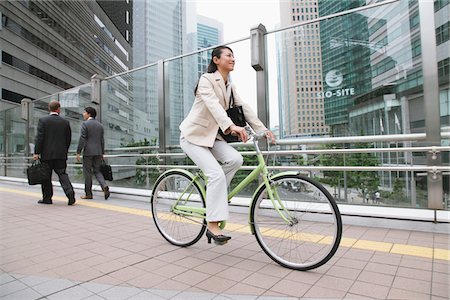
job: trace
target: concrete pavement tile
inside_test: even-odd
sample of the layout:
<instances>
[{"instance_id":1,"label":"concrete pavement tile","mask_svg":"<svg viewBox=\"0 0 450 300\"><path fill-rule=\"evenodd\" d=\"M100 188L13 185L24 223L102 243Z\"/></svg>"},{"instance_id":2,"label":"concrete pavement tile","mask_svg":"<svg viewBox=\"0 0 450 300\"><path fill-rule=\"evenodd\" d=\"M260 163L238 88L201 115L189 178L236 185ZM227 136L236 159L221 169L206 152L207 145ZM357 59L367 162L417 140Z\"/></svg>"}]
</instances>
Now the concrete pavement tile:
<instances>
[{"instance_id":1,"label":"concrete pavement tile","mask_svg":"<svg viewBox=\"0 0 450 300\"><path fill-rule=\"evenodd\" d=\"M96 294L100 292L104 291L113 287L113 286L108 284L104 284L89 282L83 282L85 283L81 283L80 286Z\"/></svg>"},{"instance_id":2,"label":"concrete pavement tile","mask_svg":"<svg viewBox=\"0 0 450 300\"><path fill-rule=\"evenodd\" d=\"M198 252L191 255L190 257L202 259L207 261L214 260L223 255L220 253L208 250L206 251ZM226 246L225 244L224 248Z\"/></svg>"},{"instance_id":3,"label":"concrete pavement tile","mask_svg":"<svg viewBox=\"0 0 450 300\"><path fill-rule=\"evenodd\" d=\"M98 265L93 266L94 269L99 271L105 274L119 270L128 266L127 264L118 261L112 260L114 261L109 261L102 263Z\"/></svg>"},{"instance_id":4,"label":"concrete pavement tile","mask_svg":"<svg viewBox=\"0 0 450 300\"><path fill-rule=\"evenodd\" d=\"M351 293L347 293L345 297L344 297L341 299L348 300L372 300L375 298L371 297L367 297L362 295L353 294Z\"/></svg>"},{"instance_id":5,"label":"concrete pavement tile","mask_svg":"<svg viewBox=\"0 0 450 300\"><path fill-rule=\"evenodd\" d=\"M216 258L214 261L227 266L233 266L237 265L243 261L244 261L244 259L226 254L224 255L222 255Z\"/></svg>"},{"instance_id":6,"label":"concrete pavement tile","mask_svg":"<svg viewBox=\"0 0 450 300\"><path fill-rule=\"evenodd\" d=\"M249 276L240 282L247 284L261 288L269 289L273 286L278 282L280 281L280 278L278 277L262 274L258 272L259 273L254 273Z\"/></svg>"},{"instance_id":7,"label":"concrete pavement tile","mask_svg":"<svg viewBox=\"0 0 450 300\"><path fill-rule=\"evenodd\" d=\"M182 267L189 268L194 268L203 264L206 263L206 260L201 259L189 256L175 262L173 263Z\"/></svg>"},{"instance_id":8,"label":"concrete pavement tile","mask_svg":"<svg viewBox=\"0 0 450 300\"><path fill-rule=\"evenodd\" d=\"M48 281L47 281L43 283L33 286L33 289L37 291L39 293L45 296L61 291L68 288L76 285L77 283L69 280L63 279L56 279Z\"/></svg>"},{"instance_id":9,"label":"concrete pavement tile","mask_svg":"<svg viewBox=\"0 0 450 300\"><path fill-rule=\"evenodd\" d=\"M111 285L115 286L124 284L124 281L107 275L103 275L103 276L91 280L92 283L97 283Z\"/></svg>"},{"instance_id":10,"label":"concrete pavement tile","mask_svg":"<svg viewBox=\"0 0 450 300\"><path fill-rule=\"evenodd\" d=\"M396 277L394 280L392 287L420 293L429 294L430 292L431 286L431 282L424 281L419 279L413 279L401 277Z\"/></svg>"},{"instance_id":11,"label":"concrete pavement tile","mask_svg":"<svg viewBox=\"0 0 450 300\"><path fill-rule=\"evenodd\" d=\"M149 273L141 269L131 266L120 269L120 270L112 272L108 274L110 276L116 278L125 282L144 274Z\"/></svg>"},{"instance_id":12,"label":"concrete pavement tile","mask_svg":"<svg viewBox=\"0 0 450 300\"><path fill-rule=\"evenodd\" d=\"M254 286L242 283L237 283L237 284L227 290L226 294L228 297L228 295L232 296L233 299L236 299L237 296L245 295L258 296L263 294L266 290L267 289L262 289Z\"/></svg>"},{"instance_id":13,"label":"concrete pavement tile","mask_svg":"<svg viewBox=\"0 0 450 300\"><path fill-rule=\"evenodd\" d=\"M392 300L403 299L426 300L430 300L430 295L428 294L419 293L412 291L394 288L391 288L387 297L387 299L394 299Z\"/></svg>"},{"instance_id":14,"label":"concrete pavement tile","mask_svg":"<svg viewBox=\"0 0 450 300\"><path fill-rule=\"evenodd\" d=\"M390 287L393 283L394 277L393 275L382 274L380 273L363 270L357 279L359 281L376 284Z\"/></svg>"},{"instance_id":15,"label":"concrete pavement tile","mask_svg":"<svg viewBox=\"0 0 450 300\"><path fill-rule=\"evenodd\" d=\"M324 298L333 299L341 299L346 295L346 291L337 290L321 287L316 286L313 286L304 294L303 298L320 299L326 299Z\"/></svg>"},{"instance_id":16,"label":"concrete pavement tile","mask_svg":"<svg viewBox=\"0 0 450 300\"><path fill-rule=\"evenodd\" d=\"M222 278L228 279L240 282L241 281L252 274L254 274L250 271L241 269L234 267L230 267L226 269L217 273L217 277L218 276Z\"/></svg>"},{"instance_id":17,"label":"concrete pavement tile","mask_svg":"<svg viewBox=\"0 0 450 300\"><path fill-rule=\"evenodd\" d=\"M402 255L398 254L388 253L380 253L376 252L370 260L370 262L376 263L380 263L390 265L396 266L400 265L401 259L402 259Z\"/></svg>"},{"instance_id":18,"label":"concrete pavement tile","mask_svg":"<svg viewBox=\"0 0 450 300\"><path fill-rule=\"evenodd\" d=\"M400 265L401 266L411 268L415 268L415 269L431 271L433 263L430 259L417 258L405 255L402 259Z\"/></svg>"},{"instance_id":19,"label":"concrete pavement tile","mask_svg":"<svg viewBox=\"0 0 450 300\"><path fill-rule=\"evenodd\" d=\"M334 277L335 276L324 275L316 282L316 286L319 286L327 288L335 289L337 290L348 291L354 282L353 280L346 279Z\"/></svg>"},{"instance_id":20,"label":"concrete pavement tile","mask_svg":"<svg viewBox=\"0 0 450 300\"><path fill-rule=\"evenodd\" d=\"M421 270L413 268L409 268L400 266L397 271L396 276L404 277L414 279L420 278L422 280L427 281L431 281L432 276L432 272L431 271Z\"/></svg>"},{"instance_id":21,"label":"concrete pavement tile","mask_svg":"<svg viewBox=\"0 0 450 300\"><path fill-rule=\"evenodd\" d=\"M391 275L395 275L397 271L398 267L396 266L389 265L378 263L369 262L365 268L366 271L370 271L379 273Z\"/></svg>"},{"instance_id":22,"label":"concrete pavement tile","mask_svg":"<svg viewBox=\"0 0 450 300\"><path fill-rule=\"evenodd\" d=\"M167 298L154 294L148 291L144 291L140 293L129 298L126 299L129 300L150 300L148 299L155 300L163 300L167 299Z\"/></svg>"},{"instance_id":23,"label":"concrete pavement tile","mask_svg":"<svg viewBox=\"0 0 450 300\"><path fill-rule=\"evenodd\" d=\"M185 291L187 292L182 292L178 294L171 298L171 300L195 300L199 299L200 300L209 300L214 298L218 295L213 293L197 292L189 292Z\"/></svg>"},{"instance_id":24,"label":"concrete pavement tile","mask_svg":"<svg viewBox=\"0 0 450 300\"><path fill-rule=\"evenodd\" d=\"M38 285L54 279L46 277L29 275L28 276L24 276L19 279L20 281L29 286L32 287L36 285Z\"/></svg>"},{"instance_id":25,"label":"concrete pavement tile","mask_svg":"<svg viewBox=\"0 0 450 300\"><path fill-rule=\"evenodd\" d=\"M328 270L327 275L335 276L336 277L354 280L358 277L361 272L361 270L360 269L356 269L339 266L333 266Z\"/></svg>"},{"instance_id":26,"label":"concrete pavement tile","mask_svg":"<svg viewBox=\"0 0 450 300\"><path fill-rule=\"evenodd\" d=\"M294 271L288 274L284 279L290 280L303 283L312 285L316 283L323 275L322 273L316 273L315 270L310 270L312 271L304 272L298 271Z\"/></svg>"},{"instance_id":27,"label":"concrete pavement tile","mask_svg":"<svg viewBox=\"0 0 450 300\"><path fill-rule=\"evenodd\" d=\"M208 278L207 278L198 283L195 287L205 291L207 291L211 293L218 294L226 292L230 287L234 286L237 282L232 280L221 278L217 276L213 276Z\"/></svg>"},{"instance_id":28,"label":"concrete pavement tile","mask_svg":"<svg viewBox=\"0 0 450 300\"><path fill-rule=\"evenodd\" d=\"M66 274L64 277L67 279L75 281L86 282L100 277L104 275L105 274L101 272L92 268L89 268L82 270L74 272L75 273Z\"/></svg>"},{"instance_id":29,"label":"concrete pavement tile","mask_svg":"<svg viewBox=\"0 0 450 300\"><path fill-rule=\"evenodd\" d=\"M220 264L214 261L209 261L202 264L201 264L194 268L193 269L197 271L209 274L214 275L228 268L228 266Z\"/></svg>"},{"instance_id":30,"label":"concrete pavement tile","mask_svg":"<svg viewBox=\"0 0 450 300\"><path fill-rule=\"evenodd\" d=\"M353 294L357 294L361 295L378 299L386 299L389 292L389 287L374 284L365 282L357 281L356 281L349 290L349 292Z\"/></svg>"},{"instance_id":31,"label":"concrete pavement tile","mask_svg":"<svg viewBox=\"0 0 450 300\"><path fill-rule=\"evenodd\" d=\"M257 252L256 251L241 249L237 249L233 251L229 254L231 255L245 259L247 259L254 256Z\"/></svg>"},{"instance_id":32,"label":"concrete pavement tile","mask_svg":"<svg viewBox=\"0 0 450 300\"><path fill-rule=\"evenodd\" d=\"M449 275L450 273L450 262L433 261L433 271Z\"/></svg>"},{"instance_id":33,"label":"concrete pavement tile","mask_svg":"<svg viewBox=\"0 0 450 300\"><path fill-rule=\"evenodd\" d=\"M128 287L116 286L102 292L98 293L98 296L102 297L106 299L111 300L117 299L118 300L127 299L138 294L142 292L142 289L141 289L134 287Z\"/></svg>"},{"instance_id":34,"label":"concrete pavement tile","mask_svg":"<svg viewBox=\"0 0 450 300\"><path fill-rule=\"evenodd\" d=\"M2 273L1 275L0 273L0 285L2 285L9 282L16 280L17 279L12 276L6 273Z\"/></svg>"},{"instance_id":35,"label":"concrete pavement tile","mask_svg":"<svg viewBox=\"0 0 450 300\"><path fill-rule=\"evenodd\" d=\"M192 285L185 284L181 282L170 279L168 279L153 287L155 288L154 289L164 290L173 291L182 291L189 289ZM160 295L162 294L158 292L157 294Z\"/></svg>"},{"instance_id":36,"label":"concrete pavement tile","mask_svg":"<svg viewBox=\"0 0 450 300\"><path fill-rule=\"evenodd\" d=\"M2 297L28 288L28 286L18 280L12 280L14 281L10 281L1 285L0 286L0 297Z\"/></svg>"},{"instance_id":37,"label":"concrete pavement tile","mask_svg":"<svg viewBox=\"0 0 450 300\"><path fill-rule=\"evenodd\" d=\"M129 285L141 288L151 288L166 280L166 278L152 273L146 273L146 274L139 276L128 281L127 282Z\"/></svg>"},{"instance_id":38,"label":"concrete pavement tile","mask_svg":"<svg viewBox=\"0 0 450 300\"><path fill-rule=\"evenodd\" d=\"M183 267L175 265L170 264L166 264L166 265L160 267L156 269L150 270L148 271L151 271L153 273L166 278L172 278L190 269Z\"/></svg>"},{"instance_id":39,"label":"concrete pavement tile","mask_svg":"<svg viewBox=\"0 0 450 300\"><path fill-rule=\"evenodd\" d=\"M149 258L143 255L137 253L133 253L129 255L123 257L117 258L117 261L130 265L146 261L147 260L149 260Z\"/></svg>"},{"instance_id":40,"label":"concrete pavement tile","mask_svg":"<svg viewBox=\"0 0 450 300\"><path fill-rule=\"evenodd\" d=\"M362 270L367 264L367 262L366 261L356 260L348 258L343 257L343 258L338 259L334 265L337 266Z\"/></svg>"},{"instance_id":41,"label":"concrete pavement tile","mask_svg":"<svg viewBox=\"0 0 450 300\"><path fill-rule=\"evenodd\" d=\"M246 270L255 272L258 271L268 264L266 264L262 263L247 259L248 260L243 260L238 263L235 265L234 266L241 269L245 269Z\"/></svg>"},{"instance_id":42,"label":"concrete pavement tile","mask_svg":"<svg viewBox=\"0 0 450 300\"><path fill-rule=\"evenodd\" d=\"M432 275L432 282L435 283L443 283L443 284L447 283L447 285L450 281L450 277L449 274L442 273L438 272L433 272Z\"/></svg>"},{"instance_id":43,"label":"concrete pavement tile","mask_svg":"<svg viewBox=\"0 0 450 300\"><path fill-rule=\"evenodd\" d=\"M64 290L56 293L46 297L48 298L46 299L53 300L67 299L74 300L79 300L84 299L90 296L95 295L92 292L80 286L77 286Z\"/></svg>"},{"instance_id":44,"label":"concrete pavement tile","mask_svg":"<svg viewBox=\"0 0 450 300\"><path fill-rule=\"evenodd\" d=\"M162 261L155 258L152 258L136 264L134 264L134 267L141 269L145 271L149 271L160 268L161 267L167 265L167 262Z\"/></svg>"},{"instance_id":45,"label":"concrete pavement tile","mask_svg":"<svg viewBox=\"0 0 450 300\"><path fill-rule=\"evenodd\" d=\"M354 249L350 249L341 257L343 257L356 260L369 261L373 256L375 252L374 251L364 250Z\"/></svg>"},{"instance_id":46,"label":"concrete pavement tile","mask_svg":"<svg viewBox=\"0 0 450 300\"><path fill-rule=\"evenodd\" d=\"M264 274L274 276L280 278L284 278L289 274L293 272L298 272L281 266L277 264L269 264L258 270L258 272Z\"/></svg>"},{"instance_id":47,"label":"concrete pavement tile","mask_svg":"<svg viewBox=\"0 0 450 300\"><path fill-rule=\"evenodd\" d=\"M202 281L206 280L206 279L211 277L211 275L205 273L192 270L187 270L187 271L176 276L172 277L172 279L183 283L188 285L192 287L195 286Z\"/></svg>"},{"instance_id":48,"label":"concrete pavement tile","mask_svg":"<svg viewBox=\"0 0 450 300\"><path fill-rule=\"evenodd\" d=\"M3 299L1 300L29 300L42 299L42 295L30 288L22 290L21 290L11 294L4 296L0 297Z\"/></svg>"},{"instance_id":49,"label":"concrete pavement tile","mask_svg":"<svg viewBox=\"0 0 450 300\"><path fill-rule=\"evenodd\" d=\"M91 296L90 296L82 300L104 300L106 299L97 295L93 295Z\"/></svg>"},{"instance_id":50,"label":"concrete pavement tile","mask_svg":"<svg viewBox=\"0 0 450 300\"><path fill-rule=\"evenodd\" d=\"M273 291L284 294L289 296L298 297L300 298L304 296L307 291L311 288L311 285L297 282L288 280L282 280L277 283L268 290Z\"/></svg>"},{"instance_id":51,"label":"concrete pavement tile","mask_svg":"<svg viewBox=\"0 0 450 300\"><path fill-rule=\"evenodd\" d=\"M445 298L450 299L450 286L448 282L443 284L441 283L437 283L433 282L431 291L432 295L433 295Z\"/></svg>"}]
</instances>

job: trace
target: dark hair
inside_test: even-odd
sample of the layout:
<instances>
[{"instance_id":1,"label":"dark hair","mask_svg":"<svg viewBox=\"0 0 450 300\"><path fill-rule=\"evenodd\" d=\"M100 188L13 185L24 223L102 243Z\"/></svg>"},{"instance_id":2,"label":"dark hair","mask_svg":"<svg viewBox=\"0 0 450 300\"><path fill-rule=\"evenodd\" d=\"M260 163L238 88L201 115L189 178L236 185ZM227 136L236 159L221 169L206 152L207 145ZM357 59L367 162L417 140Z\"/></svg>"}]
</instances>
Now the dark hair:
<instances>
[{"instance_id":1,"label":"dark hair","mask_svg":"<svg viewBox=\"0 0 450 300\"><path fill-rule=\"evenodd\" d=\"M213 72L217 71L217 65L214 63L213 58L215 57L220 58L222 53L223 48L224 49L227 49L231 51L233 53L232 49L230 47L226 46L219 46L215 48L214 48L212 52L211 59L207 69L207 73L215 73Z\"/></svg>"},{"instance_id":2,"label":"dark hair","mask_svg":"<svg viewBox=\"0 0 450 300\"><path fill-rule=\"evenodd\" d=\"M86 107L85 110L90 116L90 117L95 118L97 114L95 108L91 107Z\"/></svg>"},{"instance_id":3,"label":"dark hair","mask_svg":"<svg viewBox=\"0 0 450 300\"><path fill-rule=\"evenodd\" d=\"M48 103L48 108L50 112L55 112L60 108L60 104L57 100L53 100Z\"/></svg>"},{"instance_id":4,"label":"dark hair","mask_svg":"<svg viewBox=\"0 0 450 300\"><path fill-rule=\"evenodd\" d=\"M230 47L221 45L223 46L219 46L213 49L211 56L211 60L207 68L207 73L213 73L217 71L217 66L214 62L213 58L215 57L220 58L223 50L226 49L230 50L233 54L233 50ZM194 94L195 96L198 88L198 81L197 84L194 90Z\"/></svg>"}]
</instances>

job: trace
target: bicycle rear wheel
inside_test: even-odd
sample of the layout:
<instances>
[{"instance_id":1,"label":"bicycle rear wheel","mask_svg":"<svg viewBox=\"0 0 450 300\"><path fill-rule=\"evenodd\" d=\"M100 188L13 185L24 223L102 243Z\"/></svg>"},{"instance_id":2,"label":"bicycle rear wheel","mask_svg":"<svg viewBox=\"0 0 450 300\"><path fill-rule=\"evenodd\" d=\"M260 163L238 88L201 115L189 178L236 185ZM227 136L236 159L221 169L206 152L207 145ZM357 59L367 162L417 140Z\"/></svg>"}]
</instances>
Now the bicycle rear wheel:
<instances>
[{"instance_id":1,"label":"bicycle rear wheel","mask_svg":"<svg viewBox=\"0 0 450 300\"><path fill-rule=\"evenodd\" d=\"M308 270L316 268L326 263L335 253L339 245L342 233L342 223L340 214L334 199L324 187L309 178L293 174L287 174L274 178L271 182L272 191L274 192L275 202L270 201L266 187L262 186L257 192L252 204L250 217L252 230L258 242L266 254L274 261L285 267L297 270ZM278 213L277 208L281 210L287 221Z\"/></svg>"},{"instance_id":2,"label":"bicycle rear wheel","mask_svg":"<svg viewBox=\"0 0 450 300\"><path fill-rule=\"evenodd\" d=\"M199 214L196 209L205 209L205 200L197 182L194 181L192 177L182 172L174 170L171 170L161 175L157 180L153 189L151 199L151 204L153 219L158 230L165 239L172 244L179 246L186 247L196 243L203 235L206 229L206 222L204 216ZM183 210L177 210L177 206L184 206ZM193 209L190 212L188 207Z\"/></svg>"}]
</instances>

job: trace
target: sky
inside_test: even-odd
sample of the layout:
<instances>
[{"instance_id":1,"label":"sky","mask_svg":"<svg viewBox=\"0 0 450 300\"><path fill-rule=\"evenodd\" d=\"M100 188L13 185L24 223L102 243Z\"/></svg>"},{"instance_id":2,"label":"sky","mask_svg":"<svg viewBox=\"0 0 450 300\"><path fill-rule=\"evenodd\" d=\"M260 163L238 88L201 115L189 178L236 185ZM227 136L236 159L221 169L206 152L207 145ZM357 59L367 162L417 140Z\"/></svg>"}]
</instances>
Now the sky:
<instances>
[{"instance_id":1,"label":"sky","mask_svg":"<svg viewBox=\"0 0 450 300\"><path fill-rule=\"evenodd\" d=\"M224 36L224 43L235 41L250 36L250 29L260 24L264 25L268 31L276 29L279 23L280 14L279 11L279 4L280 0L196 0L197 14L217 20L223 24ZM253 107L256 113L256 73L252 68L250 62L250 43L247 41L229 45L234 51L236 62L235 69L231 74L231 78L235 85L240 96ZM268 45L269 49L269 90L270 112L270 128L278 124L278 107L276 78L274 38L270 40L273 41Z\"/></svg>"}]
</instances>

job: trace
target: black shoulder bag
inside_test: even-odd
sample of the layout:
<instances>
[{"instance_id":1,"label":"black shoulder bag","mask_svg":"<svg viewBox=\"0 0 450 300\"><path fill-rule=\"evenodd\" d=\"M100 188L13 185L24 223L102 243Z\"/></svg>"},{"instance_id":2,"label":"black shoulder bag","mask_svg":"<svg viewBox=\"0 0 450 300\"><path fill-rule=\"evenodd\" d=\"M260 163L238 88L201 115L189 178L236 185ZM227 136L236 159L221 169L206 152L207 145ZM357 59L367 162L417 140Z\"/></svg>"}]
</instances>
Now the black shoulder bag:
<instances>
[{"instance_id":1,"label":"black shoulder bag","mask_svg":"<svg viewBox=\"0 0 450 300\"><path fill-rule=\"evenodd\" d=\"M229 107L226 111L228 116L233 122L236 125L241 127L245 127L247 123L246 122L242 106L235 106L234 103L234 98L232 90L231 92L229 106ZM219 127L219 133L224 139L227 143L239 142L239 137L231 134L225 135Z\"/></svg>"}]
</instances>

